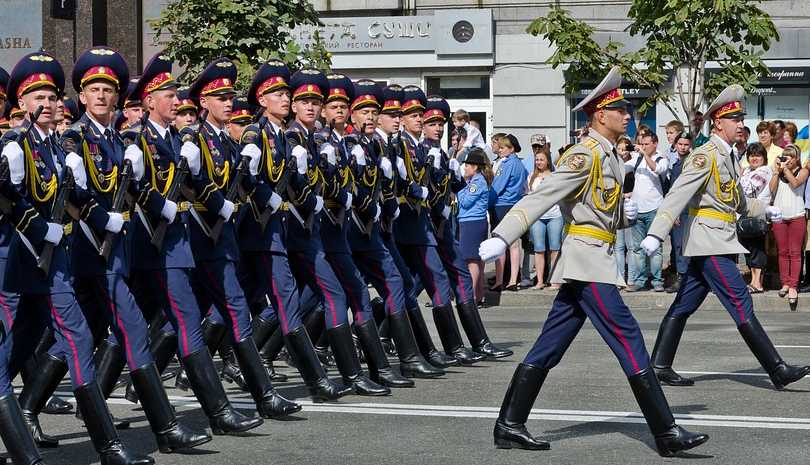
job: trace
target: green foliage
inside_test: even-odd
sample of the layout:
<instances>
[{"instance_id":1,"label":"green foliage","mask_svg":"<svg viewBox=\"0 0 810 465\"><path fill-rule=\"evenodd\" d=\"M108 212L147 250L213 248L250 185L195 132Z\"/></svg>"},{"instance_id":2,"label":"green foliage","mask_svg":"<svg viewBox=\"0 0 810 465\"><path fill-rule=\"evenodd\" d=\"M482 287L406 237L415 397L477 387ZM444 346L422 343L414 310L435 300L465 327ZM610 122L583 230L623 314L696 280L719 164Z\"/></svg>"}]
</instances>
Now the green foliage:
<instances>
[{"instance_id":1,"label":"green foliage","mask_svg":"<svg viewBox=\"0 0 810 465\"><path fill-rule=\"evenodd\" d=\"M594 41L592 27L571 17L570 13L558 7L553 7L547 16L538 18L531 23L526 32L549 41L556 50L548 62L555 67L568 64L566 89L570 92L577 90L578 83L599 81L610 66L619 65L626 79L640 86L652 89L653 93L640 110L643 111L658 102L665 103L675 115L683 114L672 108L673 86L670 79L674 79L674 92L691 121L703 102L714 97L728 84L737 83L751 91L757 83L757 77L769 72L762 60L762 55L779 36L769 15L758 7L760 0L634 0L627 15L631 22L626 31L632 36L643 37L646 44L641 50L625 51L622 44L614 41L601 45ZM707 61L719 63L721 72L706 76L705 71Z\"/></svg>"},{"instance_id":2,"label":"green foliage","mask_svg":"<svg viewBox=\"0 0 810 465\"><path fill-rule=\"evenodd\" d=\"M316 26L320 24L315 8L306 0L171 0L162 12L160 18L150 23L156 32L156 42L168 35L166 50L185 70L180 79L185 82L193 80L208 62L223 55L234 60L238 70L238 88L247 89L257 66L271 59L280 59L293 68L301 68L304 64L327 70L331 63L330 57L321 40L315 40L312 45L303 48L292 40L291 32L296 26L305 25Z\"/></svg>"}]
</instances>

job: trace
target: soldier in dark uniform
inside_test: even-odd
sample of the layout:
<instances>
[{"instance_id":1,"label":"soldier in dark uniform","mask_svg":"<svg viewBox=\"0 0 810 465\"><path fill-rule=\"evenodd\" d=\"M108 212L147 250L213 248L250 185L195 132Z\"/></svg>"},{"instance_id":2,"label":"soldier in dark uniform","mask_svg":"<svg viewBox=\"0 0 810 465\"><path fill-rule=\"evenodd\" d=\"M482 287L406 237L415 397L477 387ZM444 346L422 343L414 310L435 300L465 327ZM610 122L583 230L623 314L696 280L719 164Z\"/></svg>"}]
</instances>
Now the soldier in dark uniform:
<instances>
[{"instance_id":1,"label":"soldier in dark uniform","mask_svg":"<svg viewBox=\"0 0 810 465\"><path fill-rule=\"evenodd\" d=\"M176 84L171 74L172 61L162 53L158 53L147 65L133 93L139 95L150 113L145 128L135 127L124 138L133 138L143 152L146 166L144 180L145 186L135 208L138 218L133 220L134 233L130 285L139 307L145 312L164 312L176 333L180 356L191 386L211 424L214 434L236 434L255 428L263 423L262 418L249 418L233 409L226 396L201 332L201 313L190 285L190 274L194 264L188 234L188 203L179 203L167 198L175 177L188 175L183 185L177 187L202 204L210 211L226 216L222 195L218 195L213 181L200 176L201 166L199 146L190 142L182 143L176 130L171 125L177 106ZM153 338L153 355L159 347L161 355L155 357L159 364L175 350L169 345L156 344ZM166 226L165 237L159 249L152 241L155 230ZM188 174L179 171L181 157L187 162ZM159 332L158 337L171 341L165 328ZM147 320L153 321L155 314L147 314Z\"/></svg>"},{"instance_id":2,"label":"soldier in dark uniform","mask_svg":"<svg viewBox=\"0 0 810 465\"><path fill-rule=\"evenodd\" d=\"M35 437L39 435L46 445L53 447L57 444L42 435L37 418L49 395L65 374L70 372L76 400L86 419L85 425L103 464L154 464L152 458L135 456L124 447L113 427L110 414L96 379L92 358L93 343L92 336L73 292L66 240L60 240L63 218L51 218L57 200L61 198L60 189L71 188L62 181L72 171L76 186L65 200L78 218L100 231L115 229L110 217L88 192L82 158L74 152L65 155L49 131L56 105L64 86L64 76L61 66L53 57L41 51L24 56L11 73L8 92L13 105L19 103L21 109L35 111L36 107L43 106L42 114L22 139L20 131L11 131L4 136L3 155L8 159L11 182L21 190L23 198L44 218L49 219L48 229L30 237L20 234L15 235L9 247L7 266L15 272L4 274L4 291L19 293L26 310L17 314L25 321L16 321L14 331L20 330L19 337L37 342L46 314L55 333L55 343L49 352L41 357L19 397L24 416ZM52 253L47 275L39 264L42 256ZM70 222L64 232L71 232Z\"/></svg>"},{"instance_id":3,"label":"soldier in dark uniform","mask_svg":"<svg viewBox=\"0 0 810 465\"><path fill-rule=\"evenodd\" d=\"M253 79L247 97L249 103L261 107L262 115L258 122L247 127L242 136L243 150L251 150L261 155L255 189L240 214L238 233L241 256L239 264L239 279L253 314L253 335L266 367L273 374L272 361L285 344L315 401L335 400L349 392L347 388L337 385L328 378L315 353L313 345L304 327L297 286L290 267L287 245L288 206L283 200L304 197L310 192L306 172L307 166L305 157L292 157L285 140L284 125L290 109L289 69L282 62L274 61L261 65ZM268 294L272 305L267 305Z\"/></svg>"},{"instance_id":4,"label":"soldier in dark uniform","mask_svg":"<svg viewBox=\"0 0 810 465\"><path fill-rule=\"evenodd\" d=\"M245 128L250 125L253 120L253 116L256 108L248 102L246 97L241 97L241 96L234 99L232 111L228 123L226 127L229 135L232 141L237 144L241 141Z\"/></svg>"},{"instance_id":5,"label":"soldier in dark uniform","mask_svg":"<svg viewBox=\"0 0 810 465\"><path fill-rule=\"evenodd\" d=\"M178 96L179 102L177 106L177 118L173 121L172 125L179 131L188 126L198 123L198 117L199 109L196 102L190 97L190 86L183 86L178 89Z\"/></svg>"},{"instance_id":6,"label":"soldier in dark uniform","mask_svg":"<svg viewBox=\"0 0 810 465\"><path fill-rule=\"evenodd\" d=\"M133 91L137 85L138 79L134 78L129 81L124 97L124 101L121 113L125 121L120 126L119 130L123 130L135 125L140 121L143 116L144 110L142 103L139 96L133 95Z\"/></svg>"}]
</instances>

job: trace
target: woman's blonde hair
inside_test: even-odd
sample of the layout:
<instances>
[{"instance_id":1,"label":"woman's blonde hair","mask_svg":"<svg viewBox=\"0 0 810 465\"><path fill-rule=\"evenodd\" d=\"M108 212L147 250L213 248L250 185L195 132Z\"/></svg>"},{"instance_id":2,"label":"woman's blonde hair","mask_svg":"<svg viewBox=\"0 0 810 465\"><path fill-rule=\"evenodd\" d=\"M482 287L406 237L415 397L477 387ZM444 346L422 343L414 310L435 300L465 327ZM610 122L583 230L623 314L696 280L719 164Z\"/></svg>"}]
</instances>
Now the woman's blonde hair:
<instances>
[{"instance_id":1,"label":"woman's blonde hair","mask_svg":"<svg viewBox=\"0 0 810 465\"><path fill-rule=\"evenodd\" d=\"M801 150L797 145L793 144L789 144L783 148L783 156L790 156L796 158L800 160L801 156Z\"/></svg>"},{"instance_id":2,"label":"woman's blonde hair","mask_svg":"<svg viewBox=\"0 0 810 465\"><path fill-rule=\"evenodd\" d=\"M539 155L545 156L547 166L546 171L551 171L553 170L551 158L550 154L548 149L544 148L544 149L538 152L534 157L541 156ZM536 157L535 159L535 163L533 169L533 171L528 183L528 187L531 188L532 185L537 176L541 173L540 172L537 167L536 162Z\"/></svg>"},{"instance_id":3,"label":"woman's blonde hair","mask_svg":"<svg viewBox=\"0 0 810 465\"><path fill-rule=\"evenodd\" d=\"M513 150L514 152L515 148L512 143L506 135L505 135L501 137L500 137L497 141L499 145L504 146Z\"/></svg>"}]
</instances>

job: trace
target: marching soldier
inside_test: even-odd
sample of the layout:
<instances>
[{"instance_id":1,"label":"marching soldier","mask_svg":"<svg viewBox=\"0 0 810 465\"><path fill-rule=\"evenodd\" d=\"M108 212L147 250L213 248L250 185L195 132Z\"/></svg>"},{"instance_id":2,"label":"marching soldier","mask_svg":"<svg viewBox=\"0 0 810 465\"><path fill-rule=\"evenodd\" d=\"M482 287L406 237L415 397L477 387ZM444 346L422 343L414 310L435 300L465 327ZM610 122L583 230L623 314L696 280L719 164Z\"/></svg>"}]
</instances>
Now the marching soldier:
<instances>
[{"instance_id":1,"label":"marching soldier","mask_svg":"<svg viewBox=\"0 0 810 465\"><path fill-rule=\"evenodd\" d=\"M21 190L25 199L32 207L18 230L23 230L35 212L50 221L45 229L27 236L23 233L15 235L10 245L6 265L15 272L4 274L4 291L18 293L26 302L26 311L17 313L29 320L16 328L35 343L45 315L50 315L50 324L54 329L56 342L49 352L41 357L19 397L23 415L35 438L39 435L43 445L54 447L57 443L42 434L37 418L47 399L66 373L70 372L76 400L86 419L85 425L102 464L150 464L155 462L149 457L140 457L128 451L118 437L111 420L111 416L95 378L92 356L93 345L92 336L76 300L72 287L66 239L62 240L63 213L75 209L73 215L100 231L115 231L115 223L86 190L86 178L82 158L74 152L65 155L49 131L64 84L64 73L59 63L51 56L41 51L24 56L11 73L8 89L9 99L23 110L39 114L38 120L27 122L27 130L11 131L4 136L3 154L8 161L11 182ZM35 334L25 334L25 327L34 328ZM72 225L68 222L63 232L70 234Z\"/></svg>"},{"instance_id":2,"label":"marching soldier","mask_svg":"<svg viewBox=\"0 0 810 465\"><path fill-rule=\"evenodd\" d=\"M172 125L179 131L184 128L198 123L198 116L199 110L196 103L190 96L190 86L183 86L178 89L178 96L179 102L177 106L177 116Z\"/></svg>"},{"instance_id":3,"label":"marching soldier","mask_svg":"<svg viewBox=\"0 0 810 465\"><path fill-rule=\"evenodd\" d=\"M239 144L242 138L245 128L251 124L255 108L247 102L247 98L243 97L235 97L232 110L227 126L228 134L234 143Z\"/></svg>"},{"instance_id":4,"label":"marching soldier","mask_svg":"<svg viewBox=\"0 0 810 465\"><path fill-rule=\"evenodd\" d=\"M752 299L736 266L736 254L748 252L738 241L736 230L737 215L755 217L766 217L775 222L782 218L778 207L766 206L754 199L748 199L742 194L738 182L741 171L738 158L731 154L731 147L738 129L742 127L745 114L743 109L744 91L740 85L731 85L718 95L706 113L712 119L713 131L710 140L687 157L681 174L671 188L651 225L649 234L640 244L649 254L660 245L683 210L688 209L689 215L683 242L684 255L690 257L690 265L673 304L661 323L652 356L653 366L661 382L669 385L688 386L694 384L693 380L681 376L672 369L673 359L687 320L700 306L711 290L718 297L731 316L746 344L768 374L776 389L780 390L810 373L810 366L796 367L784 362L754 314Z\"/></svg>"},{"instance_id":5,"label":"marching soldier","mask_svg":"<svg viewBox=\"0 0 810 465\"><path fill-rule=\"evenodd\" d=\"M144 108L139 96L133 95L133 92L139 80L135 78L129 81L124 100L122 111L124 122L120 125L119 130L127 129L139 123L143 116Z\"/></svg>"},{"instance_id":6,"label":"marching soldier","mask_svg":"<svg viewBox=\"0 0 810 465\"><path fill-rule=\"evenodd\" d=\"M480 245L482 260L489 261L503 254L513 242L518 240L541 215L554 205L560 205L566 221L563 253L553 273L552 282L562 285L540 335L522 363L518 365L504 399L494 430L495 447L549 450L549 443L533 437L527 430L525 424L534 401L550 369L557 365L588 317L618 358L655 440L658 453L667 457L697 446L709 440L707 435L690 433L676 424L657 379L649 364L649 360L638 324L621 298L617 287L626 285L617 272L612 246L617 229L634 220L637 210L631 200L626 207L621 201L625 167L615 152L616 139L625 132L630 117L620 87L622 79L618 68L613 68L605 78L574 110L585 110L590 120L590 136L570 149L562 156L557 169L539 190L518 202L495 229L492 237Z\"/></svg>"}]
</instances>

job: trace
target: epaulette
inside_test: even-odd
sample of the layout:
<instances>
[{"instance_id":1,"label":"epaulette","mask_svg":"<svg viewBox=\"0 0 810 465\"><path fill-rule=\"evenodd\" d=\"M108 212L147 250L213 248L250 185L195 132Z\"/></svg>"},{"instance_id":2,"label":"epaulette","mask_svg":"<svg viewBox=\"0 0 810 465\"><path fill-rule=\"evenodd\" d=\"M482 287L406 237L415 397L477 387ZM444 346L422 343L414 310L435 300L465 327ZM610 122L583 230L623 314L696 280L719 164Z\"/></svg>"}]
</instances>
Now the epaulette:
<instances>
[{"instance_id":1,"label":"epaulette","mask_svg":"<svg viewBox=\"0 0 810 465\"><path fill-rule=\"evenodd\" d=\"M22 127L17 127L8 130L3 134L2 139L3 144L12 141L18 141L20 135L22 131Z\"/></svg>"}]
</instances>

